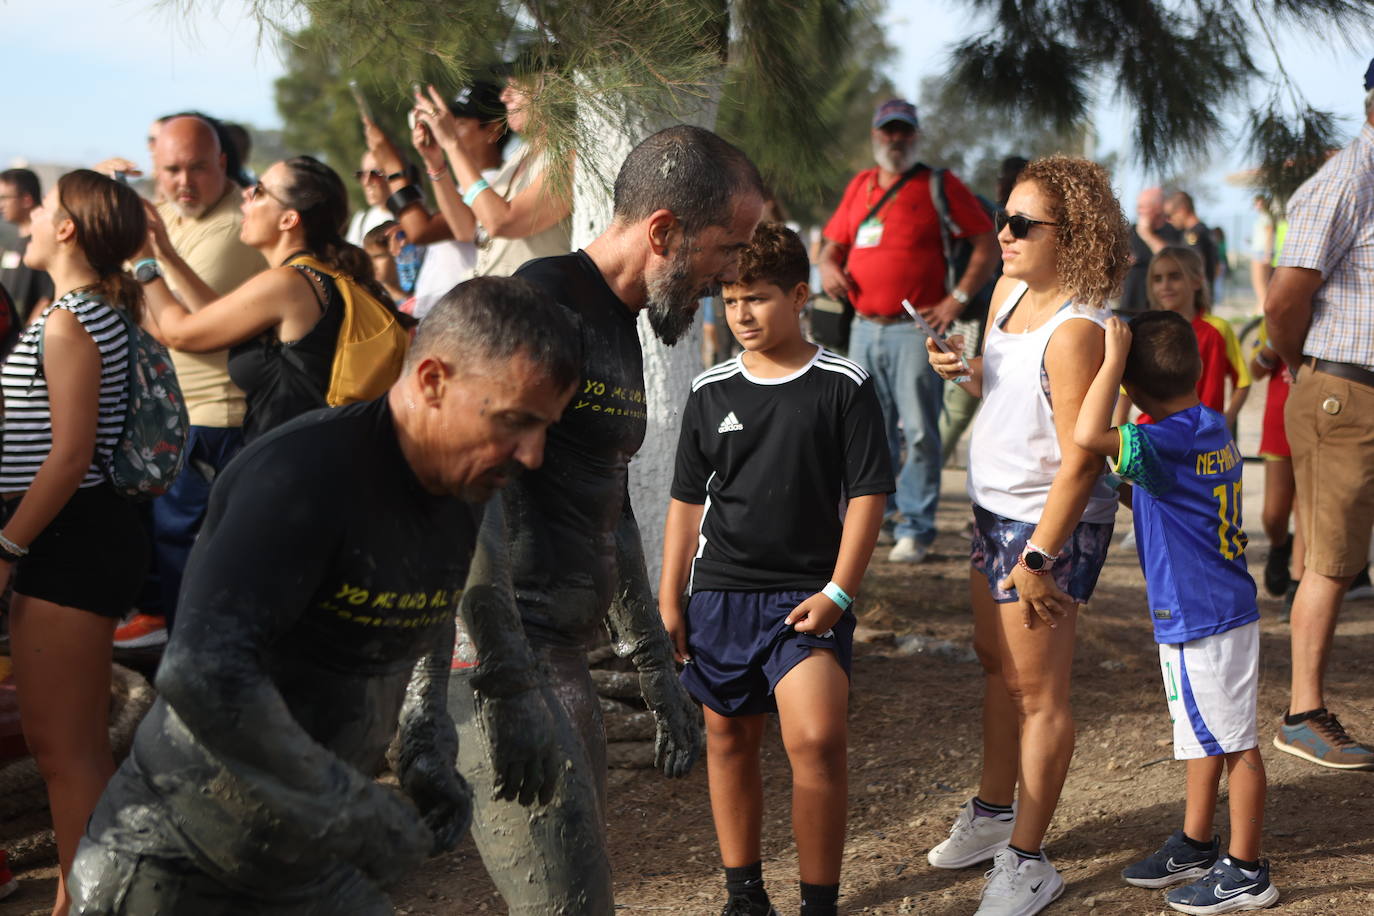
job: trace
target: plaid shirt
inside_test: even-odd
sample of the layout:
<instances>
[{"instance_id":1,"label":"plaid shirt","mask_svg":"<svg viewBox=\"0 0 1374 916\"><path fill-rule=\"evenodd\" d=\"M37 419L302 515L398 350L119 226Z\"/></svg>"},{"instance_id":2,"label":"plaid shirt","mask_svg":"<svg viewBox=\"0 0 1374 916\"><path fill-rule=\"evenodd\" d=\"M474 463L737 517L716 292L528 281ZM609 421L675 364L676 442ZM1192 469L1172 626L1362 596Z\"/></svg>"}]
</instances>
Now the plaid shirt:
<instances>
[{"instance_id":1,"label":"plaid shirt","mask_svg":"<svg viewBox=\"0 0 1374 916\"><path fill-rule=\"evenodd\" d=\"M1303 347L1303 355L1360 366L1374 371L1374 125L1366 123L1354 141L1331 159L1296 191L1288 205L1289 227L1277 265L1313 269L1322 273L1323 282L1312 299L1312 320Z\"/></svg>"}]
</instances>

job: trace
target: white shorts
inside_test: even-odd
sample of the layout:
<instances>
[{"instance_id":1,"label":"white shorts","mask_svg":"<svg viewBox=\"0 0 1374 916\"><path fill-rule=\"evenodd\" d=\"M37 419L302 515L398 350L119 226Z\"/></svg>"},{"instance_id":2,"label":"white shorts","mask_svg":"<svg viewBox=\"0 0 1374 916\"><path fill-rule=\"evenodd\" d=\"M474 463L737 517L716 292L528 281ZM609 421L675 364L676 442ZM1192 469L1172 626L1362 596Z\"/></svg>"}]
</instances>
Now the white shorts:
<instances>
[{"instance_id":1,"label":"white shorts","mask_svg":"<svg viewBox=\"0 0 1374 916\"><path fill-rule=\"evenodd\" d=\"M1221 755L1248 750L1258 746L1257 707L1259 624L1255 621L1241 627L1181 644L1159 644L1161 667L1174 733L1174 755L1177 760Z\"/></svg>"}]
</instances>

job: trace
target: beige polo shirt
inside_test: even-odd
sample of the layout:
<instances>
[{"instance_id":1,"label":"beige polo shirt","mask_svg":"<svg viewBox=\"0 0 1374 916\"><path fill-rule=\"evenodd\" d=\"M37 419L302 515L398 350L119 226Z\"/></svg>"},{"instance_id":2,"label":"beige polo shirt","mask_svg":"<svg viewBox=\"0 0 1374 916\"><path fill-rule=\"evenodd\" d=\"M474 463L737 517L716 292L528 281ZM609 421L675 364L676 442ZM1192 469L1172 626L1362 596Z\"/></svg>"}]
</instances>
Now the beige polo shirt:
<instances>
[{"instance_id":1,"label":"beige polo shirt","mask_svg":"<svg viewBox=\"0 0 1374 916\"><path fill-rule=\"evenodd\" d=\"M231 182L221 199L201 217L193 219L183 216L173 203L164 201L157 206L175 250L194 272L219 295L225 295L268 266L262 254L238 240L241 221L239 188ZM234 428L242 425L246 407L245 396L230 380L227 366L228 350L197 354L172 350L171 355L192 425L217 428Z\"/></svg>"}]
</instances>

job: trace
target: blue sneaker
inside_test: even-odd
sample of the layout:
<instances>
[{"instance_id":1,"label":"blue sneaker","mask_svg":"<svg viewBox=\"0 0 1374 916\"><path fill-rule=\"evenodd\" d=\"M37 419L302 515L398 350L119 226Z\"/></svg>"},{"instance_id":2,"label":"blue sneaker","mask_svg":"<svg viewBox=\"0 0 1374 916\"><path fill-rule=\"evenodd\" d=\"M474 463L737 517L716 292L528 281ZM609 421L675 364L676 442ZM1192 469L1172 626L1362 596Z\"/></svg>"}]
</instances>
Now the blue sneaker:
<instances>
[{"instance_id":1,"label":"blue sneaker","mask_svg":"<svg viewBox=\"0 0 1374 916\"><path fill-rule=\"evenodd\" d=\"M1166 892L1166 902L1176 911L1198 916L1267 908L1279 899L1279 890L1270 882L1268 861L1261 861L1258 876L1249 878L1227 858L1220 859L1207 875L1195 883Z\"/></svg>"},{"instance_id":2,"label":"blue sneaker","mask_svg":"<svg viewBox=\"0 0 1374 916\"><path fill-rule=\"evenodd\" d=\"M1158 889L1182 882L1191 882L1205 877L1217 861L1219 853L1219 838L1214 836L1209 848L1205 851L1197 849L1185 840L1183 831L1176 831L1159 849L1144 859L1128 866L1120 874L1127 883L1138 887Z\"/></svg>"}]
</instances>

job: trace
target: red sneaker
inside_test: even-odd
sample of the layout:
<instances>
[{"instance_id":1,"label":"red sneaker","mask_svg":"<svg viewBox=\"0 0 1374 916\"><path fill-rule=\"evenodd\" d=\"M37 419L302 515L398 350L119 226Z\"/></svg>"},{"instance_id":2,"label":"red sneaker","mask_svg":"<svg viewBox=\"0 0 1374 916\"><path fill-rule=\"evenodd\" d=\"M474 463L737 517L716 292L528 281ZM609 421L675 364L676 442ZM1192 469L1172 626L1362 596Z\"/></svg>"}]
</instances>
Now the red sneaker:
<instances>
[{"instance_id":1,"label":"red sneaker","mask_svg":"<svg viewBox=\"0 0 1374 916\"><path fill-rule=\"evenodd\" d=\"M168 636L164 617L140 613L136 613L116 629L113 646L118 649L131 649L155 647L166 644Z\"/></svg>"},{"instance_id":2,"label":"red sneaker","mask_svg":"<svg viewBox=\"0 0 1374 916\"><path fill-rule=\"evenodd\" d=\"M8 897L18 890L19 882L14 877L7 864L7 853L4 849L0 849L0 900Z\"/></svg>"}]
</instances>

